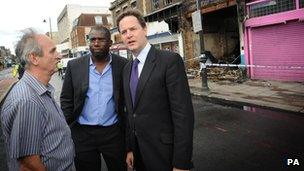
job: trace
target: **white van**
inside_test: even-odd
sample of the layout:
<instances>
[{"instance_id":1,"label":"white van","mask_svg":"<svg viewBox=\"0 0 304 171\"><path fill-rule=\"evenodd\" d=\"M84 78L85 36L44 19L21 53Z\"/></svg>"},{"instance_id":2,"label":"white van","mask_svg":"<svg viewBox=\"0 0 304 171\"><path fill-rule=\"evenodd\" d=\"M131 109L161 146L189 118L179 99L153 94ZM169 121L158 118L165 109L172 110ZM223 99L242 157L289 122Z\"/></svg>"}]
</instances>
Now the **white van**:
<instances>
[{"instance_id":1,"label":"white van","mask_svg":"<svg viewBox=\"0 0 304 171\"><path fill-rule=\"evenodd\" d=\"M68 61L75 59L73 58L63 58L63 60L62 58L60 62L62 65L62 66L64 70L67 66Z\"/></svg>"},{"instance_id":2,"label":"white van","mask_svg":"<svg viewBox=\"0 0 304 171\"><path fill-rule=\"evenodd\" d=\"M64 58L60 60L60 62L62 65L62 71L63 75L62 73L62 79L64 79L66 67L67 67L68 61L75 59L76 58Z\"/></svg>"}]
</instances>

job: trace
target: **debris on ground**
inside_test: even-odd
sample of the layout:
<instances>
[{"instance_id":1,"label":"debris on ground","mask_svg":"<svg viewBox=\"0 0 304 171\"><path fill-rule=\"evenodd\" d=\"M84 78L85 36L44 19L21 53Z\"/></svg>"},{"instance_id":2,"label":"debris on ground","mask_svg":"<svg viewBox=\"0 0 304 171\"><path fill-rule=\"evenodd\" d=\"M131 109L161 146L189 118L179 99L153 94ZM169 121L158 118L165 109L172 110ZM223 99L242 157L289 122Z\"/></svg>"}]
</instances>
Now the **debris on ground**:
<instances>
[{"instance_id":1,"label":"debris on ground","mask_svg":"<svg viewBox=\"0 0 304 171\"><path fill-rule=\"evenodd\" d=\"M213 67L208 67L207 69L208 79L212 80L213 81L228 81L232 82L241 83L247 80L246 74L246 70L241 69L236 67L237 68L231 68ZM197 69L188 69L187 72L187 76L189 79L202 77L200 75L200 71Z\"/></svg>"},{"instance_id":2,"label":"debris on ground","mask_svg":"<svg viewBox=\"0 0 304 171\"><path fill-rule=\"evenodd\" d=\"M246 81L246 77L244 74L245 71L241 69L236 67L237 68L229 68L213 67L209 67L211 68L207 68L208 78L209 79L213 81L217 81L226 80L233 82L242 82Z\"/></svg>"}]
</instances>

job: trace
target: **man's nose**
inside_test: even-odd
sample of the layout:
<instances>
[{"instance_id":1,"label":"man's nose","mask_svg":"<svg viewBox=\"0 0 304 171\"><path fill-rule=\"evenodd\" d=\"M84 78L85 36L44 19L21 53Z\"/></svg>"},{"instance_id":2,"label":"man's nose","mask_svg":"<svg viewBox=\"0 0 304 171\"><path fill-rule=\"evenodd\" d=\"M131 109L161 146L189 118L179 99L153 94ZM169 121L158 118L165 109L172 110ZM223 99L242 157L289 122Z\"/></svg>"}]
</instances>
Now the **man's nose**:
<instances>
[{"instance_id":1,"label":"man's nose","mask_svg":"<svg viewBox=\"0 0 304 171\"><path fill-rule=\"evenodd\" d=\"M127 37L129 38L133 36L133 33L132 35L131 31L128 30L127 33Z\"/></svg>"},{"instance_id":2,"label":"man's nose","mask_svg":"<svg viewBox=\"0 0 304 171\"><path fill-rule=\"evenodd\" d=\"M99 45L100 41L99 40L95 40L93 43L94 46Z\"/></svg>"}]
</instances>

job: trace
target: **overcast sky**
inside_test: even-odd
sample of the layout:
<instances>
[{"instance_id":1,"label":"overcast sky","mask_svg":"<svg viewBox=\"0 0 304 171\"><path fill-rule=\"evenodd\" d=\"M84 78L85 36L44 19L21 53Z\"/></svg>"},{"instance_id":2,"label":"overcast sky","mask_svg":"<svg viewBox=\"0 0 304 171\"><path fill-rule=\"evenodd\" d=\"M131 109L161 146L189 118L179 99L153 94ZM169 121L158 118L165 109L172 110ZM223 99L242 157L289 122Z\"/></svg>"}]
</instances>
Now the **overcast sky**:
<instances>
[{"instance_id":1,"label":"overcast sky","mask_svg":"<svg viewBox=\"0 0 304 171\"><path fill-rule=\"evenodd\" d=\"M2 0L0 7L0 46L5 46L6 48L10 48L12 53L14 53L14 46L18 38L18 33L20 36L20 30L27 28L32 27L36 29L40 32L44 33L49 31L49 23L45 23L43 21L45 18L48 22L49 16L51 19L52 31L58 30L56 25L58 16L65 6L67 4L76 4L86 6L100 6L109 7L112 0Z\"/></svg>"}]
</instances>

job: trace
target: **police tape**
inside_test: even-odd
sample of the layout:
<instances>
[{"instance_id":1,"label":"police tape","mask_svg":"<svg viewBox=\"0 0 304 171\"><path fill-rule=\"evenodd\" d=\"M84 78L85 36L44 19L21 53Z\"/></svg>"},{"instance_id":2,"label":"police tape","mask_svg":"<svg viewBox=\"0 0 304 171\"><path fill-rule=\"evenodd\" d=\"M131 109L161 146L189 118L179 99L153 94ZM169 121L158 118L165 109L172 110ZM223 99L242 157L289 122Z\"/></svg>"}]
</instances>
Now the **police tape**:
<instances>
[{"instance_id":1,"label":"police tape","mask_svg":"<svg viewBox=\"0 0 304 171\"><path fill-rule=\"evenodd\" d=\"M288 66L278 65L280 66L272 65L252 65L236 64L219 64L209 63L205 63L206 66L210 66L225 67L233 67L246 68L244 67L252 68L273 69L304 69L304 66Z\"/></svg>"},{"instance_id":2,"label":"police tape","mask_svg":"<svg viewBox=\"0 0 304 171\"><path fill-rule=\"evenodd\" d=\"M248 68L253 68L270 69L292 69L299 70L304 69L304 66L294 66L276 65L258 65L250 64L252 65L240 64L222 64L206 62L207 63L201 63L201 65L208 66L208 67L212 66L219 67L231 67ZM196 58L189 59L184 61L184 62L188 62L193 60L197 60L201 58L199 57L194 57Z\"/></svg>"}]
</instances>

